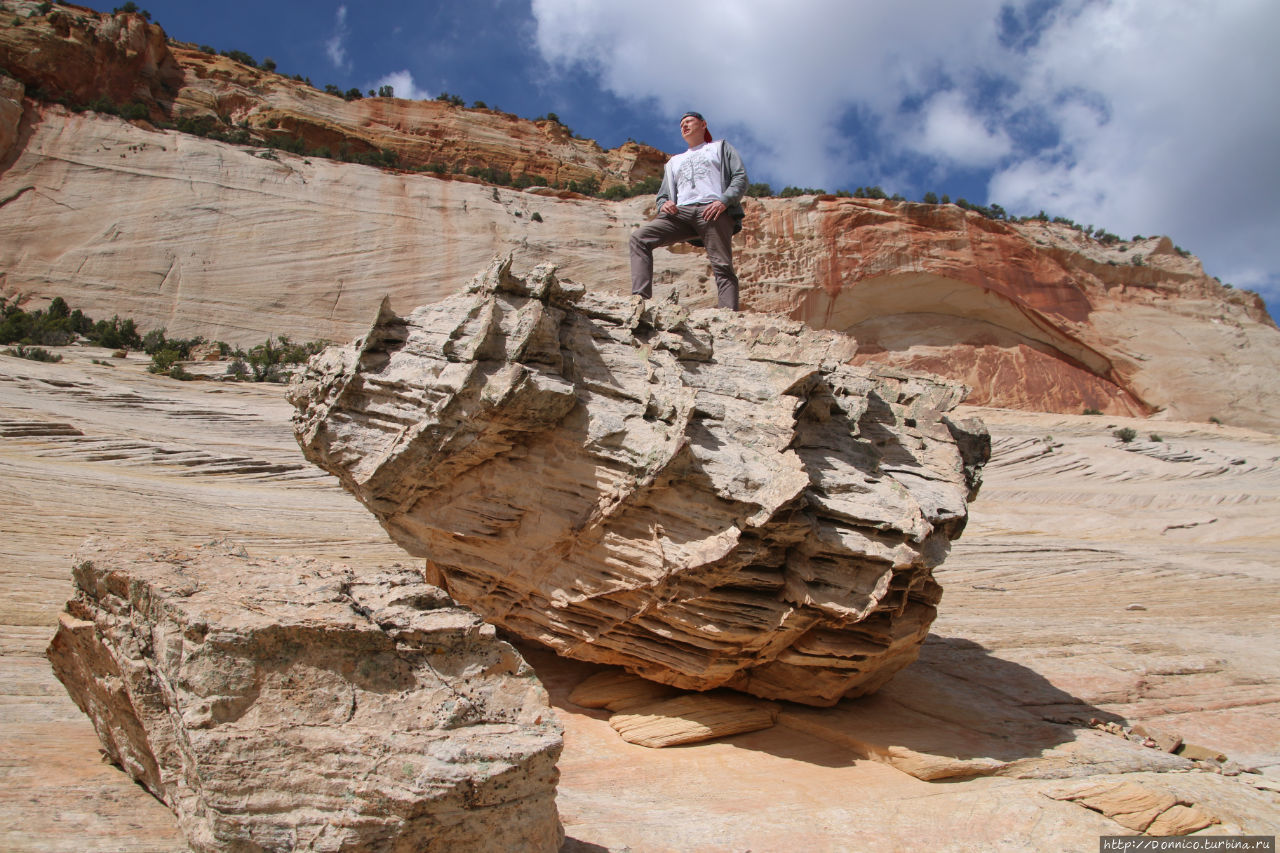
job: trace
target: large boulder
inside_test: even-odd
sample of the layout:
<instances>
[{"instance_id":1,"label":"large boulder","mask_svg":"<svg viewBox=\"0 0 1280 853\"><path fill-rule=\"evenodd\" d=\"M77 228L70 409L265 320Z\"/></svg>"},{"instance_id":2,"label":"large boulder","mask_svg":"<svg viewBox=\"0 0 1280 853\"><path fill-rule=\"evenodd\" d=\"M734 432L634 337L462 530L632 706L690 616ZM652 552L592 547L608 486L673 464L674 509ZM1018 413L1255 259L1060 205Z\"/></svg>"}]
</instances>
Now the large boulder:
<instances>
[{"instance_id":1,"label":"large boulder","mask_svg":"<svg viewBox=\"0 0 1280 853\"><path fill-rule=\"evenodd\" d=\"M235 545L176 550L145 544L101 540L87 542L75 559L75 591L47 653L56 673L94 725L109 758L173 809L191 846L199 851L557 850L563 840L554 800L562 732L533 673L511 646L496 639L494 630L408 569L396 567L365 575L312 559L250 559Z\"/></svg>"},{"instance_id":2,"label":"large boulder","mask_svg":"<svg viewBox=\"0 0 1280 853\"><path fill-rule=\"evenodd\" d=\"M427 560L428 578L489 621L573 658L620 665L649 679L698 691L725 685L757 695L822 705L874 690L916 657L942 592L931 575L963 528L990 444L981 422L957 422L946 414L966 393L962 386L894 371L848 366L857 344L843 335L771 316L701 310L586 292L542 265L523 280L511 273L510 259L498 259L462 293L399 318L385 304L367 336L318 355L291 391L297 437L308 459L338 476L404 549Z\"/></svg>"}]
</instances>

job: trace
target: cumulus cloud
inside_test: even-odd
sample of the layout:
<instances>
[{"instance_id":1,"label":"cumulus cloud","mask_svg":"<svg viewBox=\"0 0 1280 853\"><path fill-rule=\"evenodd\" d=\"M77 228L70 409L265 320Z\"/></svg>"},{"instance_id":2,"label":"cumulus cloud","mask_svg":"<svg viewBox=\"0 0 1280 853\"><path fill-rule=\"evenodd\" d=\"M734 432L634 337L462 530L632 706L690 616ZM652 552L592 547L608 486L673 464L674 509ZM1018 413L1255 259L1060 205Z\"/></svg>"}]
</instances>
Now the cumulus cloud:
<instances>
[{"instance_id":1,"label":"cumulus cloud","mask_svg":"<svg viewBox=\"0 0 1280 853\"><path fill-rule=\"evenodd\" d=\"M654 103L672 119L671 147L679 147L674 123L685 108L704 111L716 135L731 138L745 152L753 179L826 187L878 183L909 175L945 190L948 175L989 175L990 200L1014 212L1051 211L1122 234L1165 233L1202 256L1210 272L1280 299L1280 172L1275 142L1280 134L1280 55L1269 43L1280 30L1280 5L1268 0L977 0L959 4L945 0L791 0L724 0L692 4L679 0L613 4L586 0L532 0L538 51L555 68L593 73L602 87L624 98Z\"/></svg>"},{"instance_id":2,"label":"cumulus cloud","mask_svg":"<svg viewBox=\"0 0 1280 853\"><path fill-rule=\"evenodd\" d=\"M1273 235L1280 232L1280 163L1275 141L1280 138L1280 95L1270 81L1280 78L1280 63L1270 42L1280 29L1280 5L1254 0L1150 4L1129 0L1087 4L1059 15L1036 47L1028 52L1018 103L1041 109L1061 134L1057 146L1023 153L993 175L990 193L1011 207L1058 209L1080 221L1086 218L1121 235L1164 233L1201 255L1208 271L1236 284L1263 290L1272 300L1280 296L1280 253Z\"/></svg>"},{"instance_id":3,"label":"cumulus cloud","mask_svg":"<svg viewBox=\"0 0 1280 853\"><path fill-rule=\"evenodd\" d=\"M395 97L416 100L430 99L432 95L416 86L412 74L407 70L400 70L383 76L366 88L377 91L384 86L389 86L393 88Z\"/></svg>"},{"instance_id":4,"label":"cumulus cloud","mask_svg":"<svg viewBox=\"0 0 1280 853\"><path fill-rule=\"evenodd\" d=\"M991 120L980 115L967 103L964 94L958 91L944 91L932 97L922 111L918 128L903 141L920 153L966 168L993 166L1011 152L1012 144L1008 136L1002 129L991 126Z\"/></svg>"},{"instance_id":5,"label":"cumulus cloud","mask_svg":"<svg viewBox=\"0 0 1280 853\"><path fill-rule=\"evenodd\" d=\"M325 46L327 56L335 68L346 69L350 67L346 52L346 42L349 32L346 21L348 8L344 5L340 5L337 10L333 36L327 41Z\"/></svg>"},{"instance_id":6,"label":"cumulus cloud","mask_svg":"<svg viewBox=\"0 0 1280 853\"><path fill-rule=\"evenodd\" d=\"M994 48L997 34L996 15L1003 0L972 0L964 4L909 0L887 4L873 0L805 0L784 4L769 0L726 0L693 4L678 0L609 4L585 0L532 0L539 52L556 67L583 67L597 74L602 85L622 97L654 100L671 117L675 144L679 144L675 123L683 109L699 109L722 137L727 126L748 138L755 163L795 184L832 185L855 170L875 170L876 153L853 146L846 128L859 114L874 122L893 119L904 96L939 84L942 68L962 65L964 55Z\"/></svg>"}]
</instances>

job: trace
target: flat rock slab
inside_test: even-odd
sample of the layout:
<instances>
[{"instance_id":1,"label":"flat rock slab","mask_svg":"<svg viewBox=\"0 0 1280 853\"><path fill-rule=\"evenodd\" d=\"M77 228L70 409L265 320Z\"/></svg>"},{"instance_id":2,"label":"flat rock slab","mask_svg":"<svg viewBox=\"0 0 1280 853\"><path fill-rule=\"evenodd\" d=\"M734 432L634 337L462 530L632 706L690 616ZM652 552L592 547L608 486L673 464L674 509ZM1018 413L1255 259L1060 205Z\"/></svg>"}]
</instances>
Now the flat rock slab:
<instances>
[{"instance_id":1,"label":"flat rock slab","mask_svg":"<svg viewBox=\"0 0 1280 853\"><path fill-rule=\"evenodd\" d=\"M557 850L563 838L555 806L556 764L562 745L561 728L531 667L487 625L409 569L395 568L364 574L312 559L251 559L241 547L222 543L177 550L146 543L91 539L75 557L75 590L47 652L56 674L93 723L109 758L173 809L190 845L197 851Z\"/></svg>"},{"instance_id":2,"label":"flat rock slab","mask_svg":"<svg viewBox=\"0 0 1280 853\"><path fill-rule=\"evenodd\" d=\"M569 701L584 708L601 708L619 712L672 697L678 693L677 689L632 675L620 669L609 669L590 676L575 687L569 696Z\"/></svg>"},{"instance_id":3,"label":"flat rock slab","mask_svg":"<svg viewBox=\"0 0 1280 853\"><path fill-rule=\"evenodd\" d=\"M1068 800L1102 814L1128 829L1153 836L1184 835L1204 829L1219 822L1218 818L1193 803L1181 801L1179 797L1167 789L1137 782L1108 778L1094 781L1070 791L1051 794L1054 798Z\"/></svg>"},{"instance_id":4,"label":"flat rock slab","mask_svg":"<svg viewBox=\"0 0 1280 853\"><path fill-rule=\"evenodd\" d=\"M653 748L700 742L730 735L762 730L773 726L778 718L778 710L775 704L719 691L711 694L689 694L633 708L625 713L616 713L608 722L626 742Z\"/></svg>"}]
</instances>

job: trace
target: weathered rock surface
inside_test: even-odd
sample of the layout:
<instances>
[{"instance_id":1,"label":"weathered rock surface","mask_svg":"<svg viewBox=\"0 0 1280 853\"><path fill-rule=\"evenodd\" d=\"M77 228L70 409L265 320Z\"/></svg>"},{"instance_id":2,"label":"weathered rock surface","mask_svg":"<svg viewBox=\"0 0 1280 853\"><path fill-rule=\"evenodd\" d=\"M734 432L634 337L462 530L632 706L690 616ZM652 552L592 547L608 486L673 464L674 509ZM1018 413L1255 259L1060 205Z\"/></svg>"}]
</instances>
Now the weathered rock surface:
<instances>
[{"instance_id":1,"label":"weathered rock surface","mask_svg":"<svg viewBox=\"0 0 1280 853\"><path fill-rule=\"evenodd\" d=\"M1045 795L1106 777L1163 788L1222 820L1201 834L1274 835L1280 832L1280 649L1275 601L1280 594L1280 442L1273 436L1200 423L1159 423L1163 443L1120 444L1111 435L1117 426L1134 426L1144 438L1154 425L1141 420L989 410L978 412L993 433L993 456L966 530L937 574L947 596L919 659L874 694L827 709L786 707L775 727L702 744L654 751L622 742L605 712L582 707L567 698L601 666L561 658L530 643L522 647L566 729L556 804L572 849L769 850L921 849L1097 851L1097 837L1127 832L1101 813ZM90 529L132 538L146 535L186 549L233 535L255 555L312 554L372 573L405 558L378 523L328 476L300 458L280 385L181 382L146 373L144 356L119 360L97 347L62 347L57 365L0 356L0 422L0 472L6 487L0 515L0 694L0 848L17 853L177 853L188 850L171 811L101 757L94 728L55 678L44 654L72 588L68 560ZM1103 731L1045 723L1096 716L1156 727L1227 755L1230 762L1190 762ZM895 746L943 761L993 759L1013 770L940 784L901 773ZM888 761L868 761L852 740L889 749ZM1264 774L1228 775L1231 763L1259 767Z\"/></svg>"},{"instance_id":2,"label":"weathered rock surface","mask_svg":"<svg viewBox=\"0 0 1280 853\"><path fill-rule=\"evenodd\" d=\"M666 155L650 146L629 142L608 152L553 120L532 121L494 110L462 107L439 101L387 97L349 100L317 90L307 83L167 39L163 29L136 12L98 13L84 7L63 6L41 16L38 3L19 0L20 26L9 15L0 20L0 66L32 90L82 106L104 97L114 105L136 102L148 107L152 120L196 119L223 133L246 129L255 143L298 141L304 150L358 155L389 150L403 167L438 165L453 173L472 167L489 168L544 184L594 180L602 186L627 185L661 174Z\"/></svg>"},{"instance_id":3,"label":"weathered rock surface","mask_svg":"<svg viewBox=\"0 0 1280 853\"><path fill-rule=\"evenodd\" d=\"M562 732L532 671L514 649L494 637L494 630L406 568L363 574L312 559L249 559L241 547L218 542L203 548L174 550L124 541L90 540L75 558L76 591L47 652L58 677L92 720L108 756L174 810L192 848L202 851L558 850L562 837L554 801Z\"/></svg>"},{"instance_id":4,"label":"weathered rock surface","mask_svg":"<svg viewBox=\"0 0 1280 853\"><path fill-rule=\"evenodd\" d=\"M1259 429L1280 429L1280 390L1271 367L1280 356L1280 334L1257 294L1232 290L1206 275L1198 260L1163 236L1105 244L1064 225L1038 221L998 222L953 206L822 197L791 201L764 199L742 233L740 275L752 285L747 303L752 309L782 312L818 327L843 330L860 341L856 361L933 372L964 383L973 389L967 403L1031 410L1077 413L1089 407L1117 415L1149 415L1202 421L1214 416Z\"/></svg>"},{"instance_id":5,"label":"weathered rock surface","mask_svg":"<svg viewBox=\"0 0 1280 853\"><path fill-rule=\"evenodd\" d=\"M724 691L688 694L636 707L612 716L609 724L626 742L653 748L695 743L731 735L768 729L778 721L777 705Z\"/></svg>"},{"instance_id":6,"label":"weathered rock surface","mask_svg":"<svg viewBox=\"0 0 1280 853\"><path fill-rule=\"evenodd\" d=\"M1182 801L1169 790L1137 782L1102 779L1069 790L1048 794L1054 798L1071 801L1104 815L1127 829L1153 836L1183 835L1204 829L1219 821L1216 817L1191 803Z\"/></svg>"},{"instance_id":7,"label":"weathered rock surface","mask_svg":"<svg viewBox=\"0 0 1280 853\"><path fill-rule=\"evenodd\" d=\"M965 389L930 379L846 366L854 341L773 317L712 310L689 313L677 307L589 293L540 266L525 281L511 275L509 258L498 260L464 292L401 318L384 308L365 338L314 358L303 381L291 390L298 440L308 458L340 478L406 551L429 560L429 576L486 619L574 658L618 664L653 680L699 691L725 685L761 696L823 705L876 689L916 656L942 592L931 575L963 528L989 444L980 421L958 422L946 416Z\"/></svg>"},{"instance_id":8,"label":"weathered rock surface","mask_svg":"<svg viewBox=\"0 0 1280 853\"><path fill-rule=\"evenodd\" d=\"M41 16L39 3L19 2L0 22L0 67L32 90L43 89L54 97L65 97L78 104L86 104L102 96L114 104L136 101L153 108L172 98L183 82L183 71L170 51L163 30L136 13L99 14L88 8L61 4Z\"/></svg>"},{"instance_id":9,"label":"weathered rock surface","mask_svg":"<svg viewBox=\"0 0 1280 853\"><path fill-rule=\"evenodd\" d=\"M280 333L299 339L348 340L362 333L384 295L401 311L441 299L496 253L513 252L523 269L554 259L565 275L620 293L626 289L628 233L652 212L651 197L616 202L524 192L427 174L410 174L281 153L269 160L262 152L89 113L76 114L29 101L0 179L0 295L31 295L33 307L59 294L94 318L131 315L143 327L251 346ZM1280 429L1280 390L1273 373L1280 356L1280 334L1254 295L1222 287L1162 238L1106 247L1062 225L999 223L954 208L865 199L748 199L746 226L734 243L745 307L848 332L860 342L854 360L938 373L971 387L970 403L1079 414L1084 408L1233 424L1274 431ZM685 247L658 254L656 292L694 309L715 303L704 254ZM475 110L448 114L460 138L481 135Z\"/></svg>"}]
</instances>

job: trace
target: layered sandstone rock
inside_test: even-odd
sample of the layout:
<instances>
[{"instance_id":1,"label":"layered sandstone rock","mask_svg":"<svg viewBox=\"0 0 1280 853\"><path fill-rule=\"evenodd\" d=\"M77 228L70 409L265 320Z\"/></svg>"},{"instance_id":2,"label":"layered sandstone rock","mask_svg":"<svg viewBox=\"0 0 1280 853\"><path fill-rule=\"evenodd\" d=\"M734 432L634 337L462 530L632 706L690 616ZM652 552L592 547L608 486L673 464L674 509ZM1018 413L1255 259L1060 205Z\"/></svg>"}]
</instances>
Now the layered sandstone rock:
<instances>
[{"instance_id":1,"label":"layered sandstone rock","mask_svg":"<svg viewBox=\"0 0 1280 853\"><path fill-rule=\"evenodd\" d=\"M591 293L542 267L523 280L511 274L509 258L497 261L463 293L399 318L385 306L364 339L318 355L292 392L297 437L309 459L337 475L406 551L427 559L432 579L488 620L574 658L618 664L655 681L698 690L727 686L759 695L821 705L875 690L915 657L942 593L931 574L963 527L988 446L982 424L947 417L965 389L930 379L846 366L857 344L845 337L769 316L700 311Z\"/></svg>"},{"instance_id":2,"label":"layered sandstone rock","mask_svg":"<svg viewBox=\"0 0 1280 853\"><path fill-rule=\"evenodd\" d=\"M19 26L8 15L0 19L0 67L46 97L82 106L103 98L116 105L136 102L148 107L153 120L205 119L223 133L247 129L255 143L299 141L307 152L322 149L334 156L390 151L402 167L440 165L450 172L463 172L470 167L489 168L544 184L595 181L601 186L629 185L661 173L666 156L652 147L631 142L607 152L592 140L579 138L556 120L535 121L490 109L464 109L449 103L396 98L344 99L285 76L168 40L162 28L137 13L100 14L88 8L67 6L36 15L38 3L19 3Z\"/></svg>"},{"instance_id":3,"label":"layered sandstone rock","mask_svg":"<svg viewBox=\"0 0 1280 853\"><path fill-rule=\"evenodd\" d=\"M148 22L140 13L100 14L88 8L61 4L43 15L37 14L41 4L30 2L13 3L13 13L0 17L0 68L23 82L30 90L43 89L50 97L65 98L82 105L103 97L115 104L137 101L158 111L181 87L184 73L169 49L163 29Z\"/></svg>"},{"instance_id":4,"label":"layered sandstone rock","mask_svg":"<svg viewBox=\"0 0 1280 853\"><path fill-rule=\"evenodd\" d=\"M525 267L554 259L568 275L625 290L628 233L654 212L651 197L614 203L549 189L524 192L484 185L464 175L397 172L217 142L92 113L77 114L28 98L23 116L21 86L0 83L0 147L10 146L0 178L0 296L31 295L37 304L60 295L92 317L131 316L143 327L251 346L271 335L346 340L360 333L385 295L401 310L443 298L493 254L512 252ZM998 222L949 206L812 196L798 199L747 199L745 229L734 242L745 307L849 333L860 342L854 361L933 372L971 387L970 403L1075 414L1087 409L1280 430L1280 390L1273 373L1280 356L1280 334L1256 294L1229 289L1163 236L1104 245L1063 224ZM16 27L0 15L0 63L27 86L85 102L98 93L151 105L154 118L215 118L222 132L246 130L256 144L287 137L331 153L393 151L404 166L491 167L537 180L630 183L659 173L664 154L632 142L608 152L551 121L531 122L495 111L392 98L345 101L288 78L170 42L137 15L104 15L61 5ZM703 253L678 245L658 255L656 291L696 308L715 303Z\"/></svg>"},{"instance_id":5,"label":"layered sandstone rock","mask_svg":"<svg viewBox=\"0 0 1280 853\"><path fill-rule=\"evenodd\" d=\"M269 335L347 340L361 333L384 295L400 310L442 299L494 254L511 252L525 268L554 258L565 274L622 293L627 279L627 237L652 211L649 197L620 202L552 196L284 154L269 160L256 151L173 132L156 132L112 118L28 102L28 129L20 135L14 118L12 163L0 176L0 296L31 295L37 304L58 295L95 318L131 315L141 326L253 347ZM783 314L850 333L860 341L855 360L934 372L969 385L972 400L1005 407L1078 413L1085 408L1280 429L1280 392L1272 368L1280 359L1280 334L1254 295L1220 286L1162 238L1106 247L1062 225L996 223L956 208L856 199L748 199L746 226L734 245L746 309ZM715 304L704 254L684 247L658 252L656 292L696 308Z\"/></svg>"},{"instance_id":6,"label":"layered sandstone rock","mask_svg":"<svg viewBox=\"0 0 1280 853\"><path fill-rule=\"evenodd\" d=\"M85 543L75 561L76 589L47 653L58 676L94 724L108 757L173 809L192 848L202 851L558 850L562 837L554 801L561 733L539 682L515 650L495 638L493 630L413 572L399 567L365 575L311 559L249 559L240 547L217 544L174 551L150 544L100 540Z\"/></svg>"},{"instance_id":7,"label":"layered sandstone rock","mask_svg":"<svg viewBox=\"0 0 1280 853\"><path fill-rule=\"evenodd\" d=\"M443 166L448 173L465 172L469 167L490 168L546 185L595 180L602 186L629 185L661 174L666 155L650 146L631 142L607 151L591 140L579 138L558 121L544 119L533 121L493 109L464 108L447 102L398 98L365 98L348 101L277 74L245 66L230 59L175 45L172 53L186 75L170 106L173 116L216 118L249 129L258 139L300 139L308 151L324 148L336 156L343 150L353 154L393 151L400 166Z\"/></svg>"},{"instance_id":8,"label":"layered sandstone rock","mask_svg":"<svg viewBox=\"0 0 1280 853\"><path fill-rule=\"evenodd\" d=\"M1207 276L1197 260L1162 236L1105 245L1065 225L1037 221L997 222L953 206L815 196L801 201L761 200L757 227L744 228L740 275L752 282L751 307L785 313L817 327L839 329L859 339L856 361L933 372L965 383L973 389L968 403L1034 410L1078 413L1088 407L1109 413L1207 420L1211 415L1262 429L1280 427L1280 391L1271 366L1280 355L1280 334L1257 294L1232 290Z\"/></svg>"}]
</instances>

